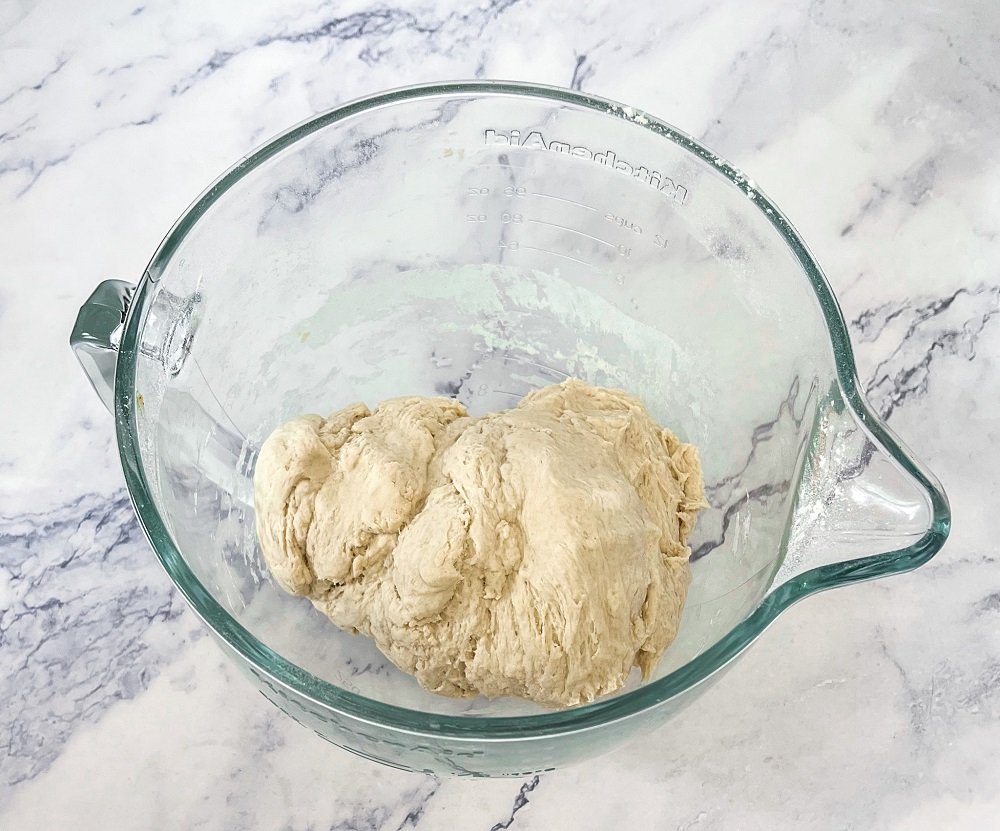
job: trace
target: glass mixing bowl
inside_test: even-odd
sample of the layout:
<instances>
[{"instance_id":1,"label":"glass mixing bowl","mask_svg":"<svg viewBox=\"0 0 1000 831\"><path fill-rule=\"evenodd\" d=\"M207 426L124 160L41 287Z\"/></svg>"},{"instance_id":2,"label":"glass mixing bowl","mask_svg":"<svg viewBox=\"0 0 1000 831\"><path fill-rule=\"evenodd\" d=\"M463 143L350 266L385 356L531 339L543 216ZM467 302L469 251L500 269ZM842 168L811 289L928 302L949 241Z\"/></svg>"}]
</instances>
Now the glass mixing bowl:
<instances>
[{"instance_id":1,"label":"glass mixing bowl","mask_svg":"<svg viewBox=\"0 0 1000 831\"><path fill-rule=\"evenodd\" d=\"M170 230L137 285L103 282L81 310L71 341L99 393L114 413L125 478L140 521L166 571L230 656L265 696L292 717L343 748L386 764L435 774L514 775L545 770L598 754L662 723L703 691L785 608L813 592L919 567L943 545L951 520L944 492L870 410L858 388L848 335L830 288L799 236L772 203L738 170L674 128L642 112L568 90L478 81L403 89L351 103L299 125L241 160L203 194ZM428 693L386 661L367 638L341 633L304 600L286 595L269 577L255 542L251 479L256 450L271 429L289 417L402 395L452 395L476 414L511 406L530 390L571 376L638 394L654 416L700 448L710 503L692 541L692 584L679 635L650 680L588 705L552 712L518 700L455 700Z\"/></svg>"}]
</instances>

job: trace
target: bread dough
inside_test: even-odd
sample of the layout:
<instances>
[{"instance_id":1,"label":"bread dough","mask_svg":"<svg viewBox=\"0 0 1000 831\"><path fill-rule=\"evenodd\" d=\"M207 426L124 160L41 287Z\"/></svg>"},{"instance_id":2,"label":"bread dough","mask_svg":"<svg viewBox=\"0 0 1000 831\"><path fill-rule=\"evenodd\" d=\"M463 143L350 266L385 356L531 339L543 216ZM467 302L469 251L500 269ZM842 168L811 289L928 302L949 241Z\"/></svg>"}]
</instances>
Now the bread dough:
<instances>
[{"instance_id":1,"label":"bread dough","mask_svg":"<svg viewBox=\"0 0 1000 831\"><path fill-rule=\"evenodd\" d=\"M407 397L384 401L373 413L358 402L328 417L305 415L278 427L262 446L255 470L257 534L272 575L288 592L306 596L339 627L371 636L385 656L429 690L451 696L520 696L547 705L574 705L620 689L635 664L647 678L676 633L689 581L687 540L699 510L706 505L697 451L657 425L632 395L571 380L530 393L516 408L472 419L461 404L448 398Z\"/></svg>"}]
</instances>

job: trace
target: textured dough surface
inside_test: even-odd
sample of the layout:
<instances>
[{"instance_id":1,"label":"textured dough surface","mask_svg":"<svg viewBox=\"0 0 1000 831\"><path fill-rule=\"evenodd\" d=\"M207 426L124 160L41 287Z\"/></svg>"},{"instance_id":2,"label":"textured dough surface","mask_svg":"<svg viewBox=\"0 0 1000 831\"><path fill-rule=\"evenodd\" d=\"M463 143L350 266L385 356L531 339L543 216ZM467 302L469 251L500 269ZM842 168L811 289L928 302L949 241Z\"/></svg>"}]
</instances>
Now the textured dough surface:
<instances>
[{"instance_id":1,"label":"textured dough surface","mask_svg":"<svg viewBox=\"0 0 1000 831\"><path fill-rule=\"evenodd\" d=\"M472 419L454 399L413 397L387 400L372 412L356 403L326 418L304 415L277 428L262 446L254 475L258 539L274 578L289 592L307 597L340 628L369 635L388 658L430 690L450 696L520 696L549 706L577 704L620 689L635 664L646 678L676 634L689 580L687 540L699 510L706 505L697 450L656 424L639 401L629 394L571 380L530 393L513 409Z\"/></svg>"}]
</instances>

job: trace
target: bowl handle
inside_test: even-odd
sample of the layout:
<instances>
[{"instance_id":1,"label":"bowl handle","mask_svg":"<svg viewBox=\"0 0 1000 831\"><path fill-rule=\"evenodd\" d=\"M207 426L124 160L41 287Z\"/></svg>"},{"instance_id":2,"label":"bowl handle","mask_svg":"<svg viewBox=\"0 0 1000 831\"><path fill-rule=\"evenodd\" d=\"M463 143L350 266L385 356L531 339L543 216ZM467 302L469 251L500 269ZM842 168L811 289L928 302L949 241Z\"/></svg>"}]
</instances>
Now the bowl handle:
<instances>
[{"instance_id":1,"label":"bowl handle","mask_svg":"<svg viewBox=\"0 0 1000 831\"><path fill-rule=\"evenodd\" d=\"M105 280L99 284L80 309L70 336L70 344L84 371L101 400L109 411L113 412L114 383L118 350L126 316L135 290L135 285L119 280Z\"/></svg>"}]
</instances>

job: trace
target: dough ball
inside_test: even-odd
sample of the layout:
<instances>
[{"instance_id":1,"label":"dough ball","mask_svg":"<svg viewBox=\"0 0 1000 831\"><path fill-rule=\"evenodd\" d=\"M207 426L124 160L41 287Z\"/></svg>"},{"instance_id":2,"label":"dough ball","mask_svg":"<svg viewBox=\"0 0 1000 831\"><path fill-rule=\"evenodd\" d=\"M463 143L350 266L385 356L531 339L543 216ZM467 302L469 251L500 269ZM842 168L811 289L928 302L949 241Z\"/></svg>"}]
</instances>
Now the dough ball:
<instances>
[{"instance_id":1,"label":"dough ball","mask_svg":"<svg viewBox=\"0 0 1000 831\"><path fill-rule=\"evenodd\" d=\"M514 409L471 419L462 405L450 399L410 397L385 401L373 412L356 403L325 419L309 414L282 425L263 443L255 473L257 533L273 577L289 592L307 597L340 628L369 635L388 658L430 690L450 696L520 696L551 707L579 704L621 688L634 665L647 677L676 634L689 580L687 539L705 499L697 451L654 422L641 403L629 394L571 380L530 393Z\"/></svg>"}]
</instances>

